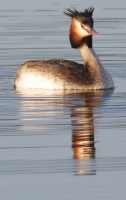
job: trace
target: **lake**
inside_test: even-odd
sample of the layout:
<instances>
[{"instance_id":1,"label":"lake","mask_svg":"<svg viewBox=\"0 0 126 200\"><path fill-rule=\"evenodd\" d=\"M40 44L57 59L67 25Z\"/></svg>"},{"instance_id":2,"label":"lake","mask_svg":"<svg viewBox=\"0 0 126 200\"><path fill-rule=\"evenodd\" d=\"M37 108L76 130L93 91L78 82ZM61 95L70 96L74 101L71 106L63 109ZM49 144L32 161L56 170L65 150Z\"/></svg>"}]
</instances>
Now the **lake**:
<instances>
[{"instance_id":1,"label":"lake","mask_svg":"<svg viewBox=\"0 0 126 200\"><path fill-rule=\"evenodd\" d=\"M71 0L65 0L61 2L54 0L48 2L38 0L18 1L1 0L0 17L0 197L1 200L33 200L37 200L41 199L48 200L80 199L109 200L122 200L126 198L126 125L126 14L126 3L124 0L109 2L111 1L96 1L90 0L86 2ZM72 6L81 11L90 6L95 6L94 16L94 28L101 36L93 38L94 42L93 46L100 59L113 78L115 86L114 91L100 91L93 93L80 93L43 91L39 90L22 92L14 90L14 77L19 65L29 60L37 60L58 58L72 60L83 64L81 56L77 50L71 49L68 36L70 23L70 19L63 14L63 10Z\"/></svg>"}]
</instances>

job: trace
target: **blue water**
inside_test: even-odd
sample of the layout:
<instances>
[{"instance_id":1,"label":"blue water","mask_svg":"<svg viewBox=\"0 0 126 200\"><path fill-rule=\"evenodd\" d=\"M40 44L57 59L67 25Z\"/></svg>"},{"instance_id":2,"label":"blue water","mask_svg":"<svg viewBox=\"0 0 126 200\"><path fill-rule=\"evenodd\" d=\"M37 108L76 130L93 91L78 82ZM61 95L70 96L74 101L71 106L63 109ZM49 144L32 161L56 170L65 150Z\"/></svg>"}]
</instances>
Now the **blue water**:
<instances>
[{"instance_id":1,"label":"blue water","mask_svg":"<svg viewBox=\"0 0 126 200\"><path fill-rule=\"evenodd\" d=\"M126 112L126 67L126 19L125 15L126 7L126 2L122 0L120 2L100 1L93 1L89 0L88 2L65 0L61 2L54 0L50 2L46 2L38 0L17 1L1 0L0 17L0 200L42 199L46 200L83 199L97 199L95 200L108 199L113 200L126 198L125 186L126 184ZM94 39L94 49L99 56L102 62L113 78L115 86L115 90L113 91L82 94L63 93L57 92L27 91L23 93L14 90L13 86L15 73L21 63L31 59L43 59L60 58L72 60L83 63L78 51L71 49L68 36L70 21L62 12L71 5L80 10L84 9L91 5L95 6L94 18L95 24L95 30L102 35Z\"/></svg>"}]
</instances>

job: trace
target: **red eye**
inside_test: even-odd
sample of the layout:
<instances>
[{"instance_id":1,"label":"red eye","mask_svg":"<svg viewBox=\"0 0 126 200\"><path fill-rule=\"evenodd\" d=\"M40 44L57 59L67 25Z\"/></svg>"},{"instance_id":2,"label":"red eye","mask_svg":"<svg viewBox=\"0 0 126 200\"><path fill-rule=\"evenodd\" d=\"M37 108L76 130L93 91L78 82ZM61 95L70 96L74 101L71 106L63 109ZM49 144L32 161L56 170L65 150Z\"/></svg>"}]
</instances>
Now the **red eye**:
<instances>
[{"instance_id":1,"label":"red eye","mask_svg":"<svg viewBox=\"0 0 126 200\"><path fill-rule=\"evenodd\" d=\"M85 28L83 24L82 23L81 26L84 30Z\"/></svg>"}]
</instances>

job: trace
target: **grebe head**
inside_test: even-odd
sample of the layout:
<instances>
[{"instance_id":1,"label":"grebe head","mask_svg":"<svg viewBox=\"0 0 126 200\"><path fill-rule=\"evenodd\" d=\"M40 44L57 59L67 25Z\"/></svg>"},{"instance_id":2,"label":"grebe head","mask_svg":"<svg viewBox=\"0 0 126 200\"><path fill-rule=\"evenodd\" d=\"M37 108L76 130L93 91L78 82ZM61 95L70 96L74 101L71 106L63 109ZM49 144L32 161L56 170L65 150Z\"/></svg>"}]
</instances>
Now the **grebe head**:
<instances>
[{"instance_id":1,"label":"grebe head","mask_svg":"<svg viewBox=\"0 0 126 200\"><path fill-rule=\"evenodd\" d=\"M92 17L94 9L93 7L90 8L86 9L82 12L78 12L77 10L73 8L74 9L66 9L68 10L64 12L64 14L72 18L72 20L70 30L70 41L72 48L79 48L82 44L86 42L90 49L92 46L92 34L93 36L97 36L99 35L93 28L93 19Z\"/></svg>"}]
</instances>

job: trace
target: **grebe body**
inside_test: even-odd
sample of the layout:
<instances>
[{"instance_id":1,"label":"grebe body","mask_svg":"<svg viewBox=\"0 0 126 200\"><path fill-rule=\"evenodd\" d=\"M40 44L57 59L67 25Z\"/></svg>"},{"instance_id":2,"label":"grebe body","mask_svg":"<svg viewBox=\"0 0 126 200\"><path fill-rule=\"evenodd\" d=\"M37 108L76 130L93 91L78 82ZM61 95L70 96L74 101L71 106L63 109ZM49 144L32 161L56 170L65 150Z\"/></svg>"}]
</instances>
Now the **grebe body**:
<instances>
[{"instance_id":1,"label":"grebe body","mask_svg":"<svg viewBox=\"0 0 126 200\"><path fill-rule=\"evenodd\" d=\"M71 23L70 32L70 41L72 48L77 48L80 52L85 64L81 64L71 61L59 59L47 60L43 60L29 61L23 64L17 71L14 84L15 88L20 89L36 89L34 88L44 89L79 90L85 90L83 91L102 89L109 89L114 87L113 81L111 77L107 71L103 67L98 57L95 53L92 47L92 36L97 36L98 34L93 28L93 20L92 16L94 9L90 8L85 10L83 12L79 12L73 8L73 10L69 9L64 13L72 19Z\"/></svg>"}]
</instances>

